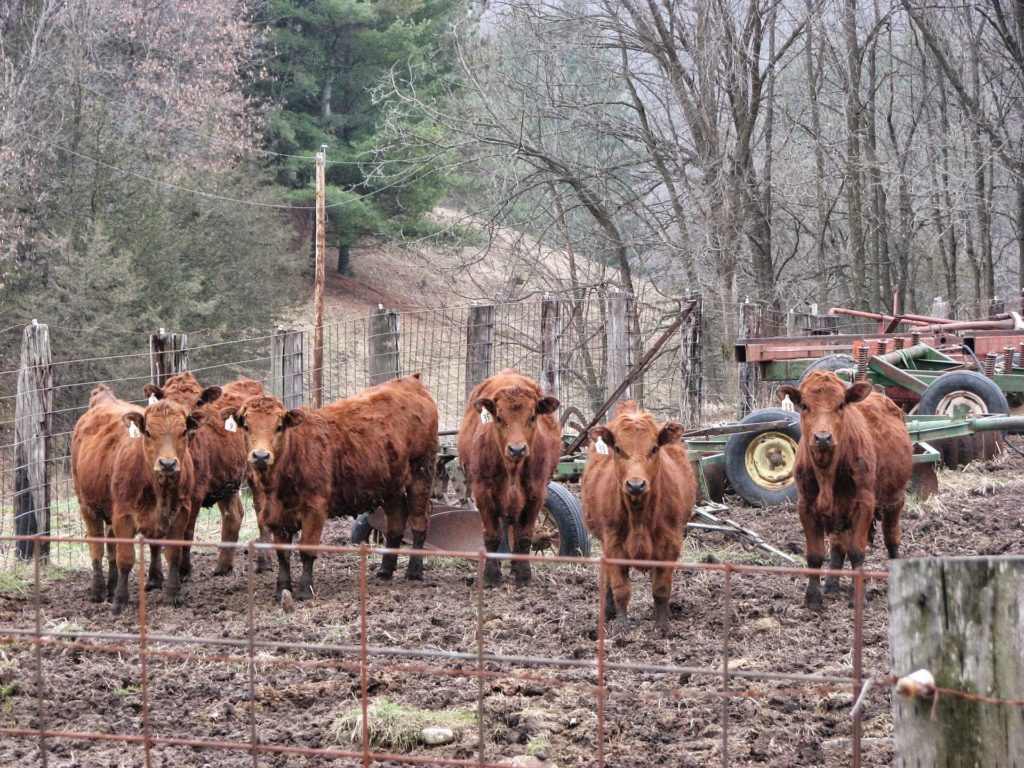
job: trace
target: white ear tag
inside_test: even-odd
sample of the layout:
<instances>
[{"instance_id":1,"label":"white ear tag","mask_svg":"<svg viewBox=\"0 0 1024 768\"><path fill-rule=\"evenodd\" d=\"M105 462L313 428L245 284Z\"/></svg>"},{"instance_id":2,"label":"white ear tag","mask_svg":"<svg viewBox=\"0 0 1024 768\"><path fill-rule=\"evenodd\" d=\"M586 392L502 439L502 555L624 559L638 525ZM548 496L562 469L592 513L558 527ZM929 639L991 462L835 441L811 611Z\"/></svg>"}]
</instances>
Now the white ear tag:
<instances>
[{"instance_id":1,"label":"white ear tag","mask_svg":"<svg viewBox=\"0 0 1024 768\"><path fill-rule=\"evenodd\" d=\"M229 416L224 423L224 429L228 432L232 433L237 431L237 424L233 417Z\"/></svg>"},{"instance_id":2,"label":"white ear tag","mask_svg":"<svg viewBox=\"0 0 1024 768\"><path fill-rule=\"evenodd\" d=\"M782 410L790 412L795 412L795 407L792 401L787 394L783 399L781 405Z\"/></svg>"},{"instance_id":3,"label":"white ear tag","mask_svg":"<svg viewBox=\"0 0 1024 768\"><path fill-rule=\"evenodd\" d=\"M490 413L486 408L482 408L480 412L481 423L486 424L492 422L493 418Z\"/></svg>"},{"instance_id":4,"label":"white ear tag","mask_svg":"<svg viewBox=\"0 0 1024 768\"><path fill-rule=\"evenodd\" d=\"M158 399L155 394L151 394L148 401L148 405L153 405L159 402Z\"/></svg>"},{"instance_id":5,"label":"white ear tag","mask_svg":"<svg viewBox=\"0 0 1024 768\"><path fill-rule=\"evenodd\" d=\"M138 427L134 421L129 423L128 431L130 439L135 439L140 437L140 431Z\"/></svg>"},{"instance_id":6,"label":"white ear tag","mask_svg":"<svg viewBox=\"0 0 1024 768\"><path fill-rule=\"evenodd\" d=\"M595 450L598 454L605 455L609 455L609 450L607 445L600 436L596 441L594 445Z\"/></svg>"}]
</instances>

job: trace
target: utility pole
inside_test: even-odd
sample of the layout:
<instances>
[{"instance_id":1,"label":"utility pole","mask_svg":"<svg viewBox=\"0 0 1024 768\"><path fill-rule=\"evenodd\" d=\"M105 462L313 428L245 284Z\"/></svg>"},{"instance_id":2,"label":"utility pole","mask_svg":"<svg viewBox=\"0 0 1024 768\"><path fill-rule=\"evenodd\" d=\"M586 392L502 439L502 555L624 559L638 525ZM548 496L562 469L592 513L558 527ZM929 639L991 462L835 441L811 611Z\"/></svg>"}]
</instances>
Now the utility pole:
<instances>
[{"instance_id":1,"label":"utility pole","mask_svg":"<svg viewBox=\"0 0 1024 768\"><path fill-rule=\"evenodd\" d=\"M327 145L324 144L316 155L316 227L315 260L314 317L314 338L312 384L313 407L318 408L322 406L323 392L323 314L325 271L325 241L326 219L325 188L325 161Z\"/></svg>"}]
</instances>

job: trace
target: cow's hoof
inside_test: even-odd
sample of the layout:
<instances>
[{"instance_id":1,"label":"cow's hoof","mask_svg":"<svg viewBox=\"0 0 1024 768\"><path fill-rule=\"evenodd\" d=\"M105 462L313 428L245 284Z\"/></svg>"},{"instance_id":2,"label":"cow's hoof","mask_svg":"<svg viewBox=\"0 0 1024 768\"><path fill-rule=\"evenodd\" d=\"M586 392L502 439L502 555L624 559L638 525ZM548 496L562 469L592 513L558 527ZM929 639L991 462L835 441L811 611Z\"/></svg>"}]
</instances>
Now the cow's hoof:
<instances>
[{"instance_id":1,"label":"cow's hoof","mask_svg":"<svg viewBox=\"0 0 1024 768\"><path fill-rule=\"evenodd\" d=\"M213 573L214 576L223 576L227 575L231 573L233 569L233 564L227 563L222 564L218 564ZM184 575L182 577L184 580Z\"/></svg>"},{"instance_id":2,"label":"cow's hoof","mask_svg":"<svg viewBox=\"0 0 1024 768\"><path fill-rule=\"evenodd\" d=\"M127 599L121 599L115 598L112 603L112 613L115 615L120 615L124 610L127 604Z\"/></svg>"},{"instance_id":3,"label":"cow's hoof","mask_svg":"<svg viewBox=\"0 0 1024 768\"><path fill-rule=\"evenodd\" d=\"M655 622L655 628L657 632L660 637L665 638L669 636L669 628L667 622Z\"/></svg>"},{"instance_id":4,"label":"cow's hoof","mask_svg":"<svg viewBox=\"0 0 1024 768\"><path fill-rule=\"evenodd\" d=\"M829 595L839 593L839 582L837 577L830 577L825 579L823 589L824 593Z\"/></svg>"},{"instance_id":5,"label":"cow's hoof","mask_svg":"<svg viewBox=\"0 0 1024 768\"><path fill-rule=\"evenodd\" d=\"M176 607L182 605L183 602L182 597L180 592L175 592L167 591L163 597L163 603L166 605Z\"/></svg>"},{"instance_id":6,"label":"cow's hoof","mask_svg":"<svg viewBox=\"0 0 1024 768\"><path fill-rule=\"evenodd\" d=\"M805 606L810 610L816 612L821 612L823 609L822 597L818 596L816 597L809 597L805 598Z\"/></svg>"},{"instance_id":7,"label":"cow's hoof","mask_svg":"<svg viewBox=\"0 0 1024 768\"><path fill-rule=\"evenodd\" d=\"M385 570L381 569L376 572L376 577L381 580L386 581L391 581L393 578L394 570Z\"/></svg>"},{"instance_id":8,"label":"cow's hoof","mask_svg":"<svg viewBox=\"0 0 1024 768\"><path fill-rule=\"evenodd\" d=\"M406 572L406 579L412 581L418 581L422 582L424 579L424 575L422 569L412 570L414 569L408 569Z\"/></svg>"},{"instance_id":9,"label":"cow's hoof","mask_svg":"<svg viewBox=\"0 0 1024 768\"><path fill-rule=\"evenodd\" d=\"M629 623L628 619L625 615L621 615L612 622L609 634L614 637L621 637L629 633Z\"/></svg>"},{"instance_id":10,"label":"cow's hoof","mask_svg":"<svg viewBox=\"0 0 1024 768\"><path fill-rule=\"evenodd\" d=\"M887 545L887 553L889 559L899 559L899 545Z\"/></svg>"},{"instance_id":11,"label":"cow's hoof","mask_svg":"<svg viewBox=\"0 0 1024 768\"><path fill-rule=\"evenodd\" d=\"M155 578L151 577L146 579L145 587L146 591L158 590L163 588L164 582L163 578Z\"/></svg>"},{"instance_id":12,"label":"cow's hoof","mask_svg":"<svg viewBox=\"0 0 1024 768\"><path fill-rule=\"evenodd\" d=\"M92 588L90 592L90 601L94 603L102 603L107 598L105 585L101 584Z\"/></svg>"},{"instance_id":13,"label":"cow's hoof","mask_svg":"<svg viewBox=\"0 0 1024 768\"><path fill-rule=\"evenodd\" d=\"M313 591L310 585L301 585L301 584L293 590L293 597L297 600L307 600L313 598Z\"/></svg>"},{"instance_id":14,"label":"cow's hoof","mask_svg":"<svg viewBox=\"0 0 1024 768\"><path fill-rule=\"evenodd\" d=\"M264 573L272 570L273 566L270 560L262 556L257 558L255 569L257 573Z\"/></svg>"}]
</instances>

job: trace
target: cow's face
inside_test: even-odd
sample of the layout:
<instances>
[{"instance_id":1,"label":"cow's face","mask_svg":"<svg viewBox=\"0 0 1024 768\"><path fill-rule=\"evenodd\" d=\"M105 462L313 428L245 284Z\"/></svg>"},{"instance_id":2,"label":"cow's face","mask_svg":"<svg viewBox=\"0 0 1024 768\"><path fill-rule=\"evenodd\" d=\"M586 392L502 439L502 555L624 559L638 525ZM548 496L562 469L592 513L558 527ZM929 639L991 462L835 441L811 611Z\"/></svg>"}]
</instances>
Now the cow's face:
<instances>
[{"instance_id":1,"label":"cow's face","mask_svg":"<svg viewBox=\"0 0 1024 768\"><path fill-rule=\"evenodd\" d=\"M590 432L592 442L591 451L598 440L603 441L611 456L621 495L631 506L640 506L651 490L652 485L660 470L662 446L678 443L683 433L683 427L679 423L671 421L659 426L650 413L633 412L621 413L607 426L594 427Z\"/></svg>"},{"instance_id":2,"label":"cow's face","mask_svg":"<svg viewBox=\"0 0 1024 768\"><path fill-rule=\"evenodd\" d=\"M222 392L221 387L214 386L203 389L191 372L183 372L170 377L162 388L154 384L147 384L144 388L144 393L147 398L155 398L159 400L168 399L190 410L215 401L219 398Z\"/></svg>"},{"instance_id":3,"label":"cow's face","mask_svg":"<svg viewBox=\"0 0 1024 768\"><path fill-rule=\"evenodd\" d=\"M473 407L489 427L506 462L515 465L529 457L539 416L556 412L560 402L554 397L538 397L533 391L519 386L512 386L498 391L494 398L477 398L473 403Z\"/></svg>"},{"instance_id":4,"label":"cow's face","mask_svg":"<svg viewBox=\"0 0 1024 768\"><path fill-rule=\"evenodd\" d=\"M232 419L243 432L248 463L256 470L265 470L272 466L285 448L288 430L305 420L305 413L300 409L286 410L278 398L267 396L260 396L248 399L240 408L225 408L220 411L220 418L225 421Z\"/></svg>"},{"instance_id":5,"label":"cow's face","mask_svg":"<svg viewBox=\"0 0 1024 768\"><path fill-rule=\"evenodd\" d=\"M162 484L176 477L180 473L183 463L187 458L189 436L205 422L207 415L201 412L189 412L172 401L163 400L147 407L143 413L132 412L123 415L122 421L133 435L137 429L147 462Z\"/></svg>"},{"instance_id":6,"label":"cow's face","mask_svg":"<svg viewBox=\"0 0 1024 768\"><path fill-rule=\"evenodd\" d=\"M799 389L789 386L781 387L778 392L780 399L788 396L800 412L802 438L810 449L812 457L817 464L824 466L830 463L837 445L842 442L846 406L864 400L873 390L872 384L862 381L848 387L832 372L814 371L804 380Z\"/></svg>"}]
</instances>

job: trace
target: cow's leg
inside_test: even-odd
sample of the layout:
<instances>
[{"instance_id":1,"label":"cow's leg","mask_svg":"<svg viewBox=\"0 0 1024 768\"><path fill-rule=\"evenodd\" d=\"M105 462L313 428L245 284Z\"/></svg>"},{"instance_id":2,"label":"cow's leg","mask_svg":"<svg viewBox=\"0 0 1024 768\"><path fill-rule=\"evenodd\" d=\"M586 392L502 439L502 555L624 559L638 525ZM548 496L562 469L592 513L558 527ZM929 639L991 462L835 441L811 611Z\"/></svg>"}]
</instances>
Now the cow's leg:
<instances>
[{"instance_id":1,"label":"cow's leg","mask_svg":"<svg viewBox=\"0 0 1024 768\"><path fill-rule=\"evenodd\" d=\"M901 540L901 527L900 520L904 502L902 498L895 502L884 505L882 509L882 520L883 538L889 559L897 559L899 555L899 548Z\"/></svg>"},{"instance_id":2,"label":"cow's leg","mask_svg":"<svg viewBox=\"0 0 1024 768\"><path fill-rule=\"evenodd\" d=\"M106 599L112 602L118 578L118 572L116 564L116 545L108 541L107 547L108 569ZM114 537L112 525L105 524L104 528L108 539Z\"/></svg>"},{"instance_id":3,"label":"cow's leg","mask_svg":"<svg viewBox=\"0 0 1024 768\"><path fill-rule=\"evenodd\" d=\"M386 500L383 506L385 515L385 546L389 549L397 550L396 552L383 555L380 567L377 573L377 577L384 580L391 580L396 569L398 557L397 551L401 548L402 541L408 515L405 496L400 492Z\"/></svg>"},{"instance_id":4,"label":"cow's leg","mask_svg":"<svg viewBox=\"0 0 1024 768\"><path fill-rule=\"evenodd\" d=\"M255 515L259 532L259 541L263 543L269 543L273 540L266 523L262 508L262 493L256 482L250 481L249 485L252 496ZM271 557L268 551L257 550L256 573L266 572L272 569Z\"/></svg>"},{"instance_id":5,"label":"cow's leg","mask_svg":"<svg viewBox=\"0 0 1024 768\"><path fill-rule=\"evenodd\" d=\"M117 543L116 548L117 582L113 597L113 613L120 614L128 603L128 586L130 574L135 561L134 543ZM134 525L129 515L122 514L118 515L115 511L114 515L113 532L115 538L130 539L134 536Z\"/></svg>"},{"instance_id":6,"label":"cow's leg","mask_svg":"<svg viewBox=\"0 0 1024 768\"><path fill-rule=\"evenodd\" d=\"M290 550L282 549L275 549L278 563L278 573L276 583L275 599L280 599L281 595L284 590L292 591L292 583L290 567ZM288 545L292 543L292 534L280 529L272 529L272 540L275 545Z\"/></svg>"},{"instance_id":7,"label":"cow's leg","mask_svg":"<svg viewBox=\"0 0 1024 768\"><path fill-rule=\"evenodd\" d=\"M673 568L652 568L651 573L652 589L654 604L655 627L665 637L668 633L668 608L672 590Z\"/></svg>"},{"instance_id":8,"label":"cow's leg","mask_svg":"<svg viewBox=\"0 0 1024 768\"><path fill-rule=\"evenodd\" d=\"M303 516L300 544L314 546L320 544L324 524L327 514L327 501L323 499L323 502L311 508L307 514ZM317 556L317 552L301 551L300 558L302 565L302 572L293 592L294 597L299 600L304 600L313 597L313 566Z\"/></svg>"},{"instance_id":9,"label":"cow's leg","mask_svg":"<svg viewBox=\"0 0 1024 768\"><path fill-rule=\"evenodd\" d=\"M536 498L528 498L517 524L510 526L510 537L513 541L513 553L523 555L531 554L535 524L544 500L543 496ZM511 568L517 586L522 587L528 585L531 579L531 564L529 560L517 560L512 562Z\"/></svg>"},{"instance_id":10,"label":"cow's leg","mask_svg":"<svg viewBox=\"0 0 1024 768\"><path fill-rule=\"evenodd\" d=\"M165 604L174 606L181 605L181 582L182 578L181 563L183 556L182 547L167 546L164 553L167 561L168 573L163 599Z\"/></svg>"},{"instance_id":11,"label":"cow's leg","mask_svg":"<svg viewBox=\"0 0 1024 768\"><path fill-rule=\"evenodd\" d=\"M845 548L839 536L833 534L830 536L829 545L829 568L835 570L842 570L846 554ZM824 594L836 594L839 590L839 577L836 575L828 575L824 581Z\"/></svg>"},{"instance_id":12,"label":"cow's leg","mask_svg":"<svg viewBox=\"0 0 1024 768\"><path fill-rule=\"evenodd\" d=\"M494 553L499 551L501 544L501 534L498 511L492 499L485 493L479 493L474 489L474 494L481 517L483 529L484 546L487 553ZM499 560L487 558L484 569L484 586L489 587L495 587L501 584L501 565Z\"/></svg>"},{"instance_id":13,"label":"cow's leg","mask_svg":"<svg viewBox=\"0 0 1024 768\"><path fill-rule=\"evenodd\" d=\"M629 577L629 566L608 565L609 583L613 598L615 618L612 629L612 633L618 635L629 631L628 608L631 597L631 585Z\"/></svg>"},{"instance_id":14,"label":"cow's leg","mask_svg":"<svg viewBox=\"0 0 1024 768\"><path fill-rule=\"evenodd\" d=\"M845 535L849 543L846 548L851 569L855 571L863 567L868 540L868 532L874 517L875 503L875 496L870 493L860 493L854 500L852 511L854 526L852 531L848 531ZM850 599L849 603L852 608L855 597L856 579L852 579L850 586Z\"/></svg>"},{"instance_id":15,"label":"cow's leg","mask_svg":"<svg viewBox=\"0 0 1024 768\"><path fill-rule=\"evenodd\" d=\"M235 492L228 497L217 502L221 515L221 543L237 544L244 511L239 494ZM218 558L217 565L214 571L214 576L227 575L232 571L235 552L235 547L221 547L218 552Z\"/></svg>"},{"instance_id":16,"label":"cow's leg","mask_svg":"<svg viewBox=\"0 0 1024 768\"><path fill-rule=\"evenodd\" d=\"M430 499L433 482L433 467L437 455L430 455L427 465L413 470L411 479L406 488L406 496L409 526L412 532L412 548L420 550L424 548L428 530L431 507ZM408 580L423 580L423 555L416 555L409 558L406 574Z\"/></svg>"},{"instance_id":17,"label":"cow's leg","mask_svg":"<svg viewBox=\"0 0 1024 768\"><path fill-rule=\"evenodd\" d=\"M160 557L161 547L157 545L150 545L150 559L145 587L147 591L158 589L162 589L164 585L164 576Z\"/></svg>"},{"instance_id":18,"label":"cow's leg","mask_svg":"<svg viewBox=\"0 0 1024 768\"><path fill-rule=\"evenodd\" d=\"M103 602L106 594L102 560L104 548L104 526L102 521L91 508L83 504L80 509L85 525L87 537L99 539L101 541L89 542L89 549L92 566L92 583L90 593L90 601L95 602Z\"/></svg>"},{"instance_id":19,"label":"cow's leg","mask_svg":"<svg viewBox=\"0 0 1024 768\"><path fill-rule=\"evenodd\" d=\"M605 613L607 620L615 619L617 615L612 588L611 587L610 580L606 588L605 599Z\"/></svg>"},{"instance_id":20,"label":"cow's leg","mask_svg":"<svg viewBox=\"0 0 1024 768\"><path fill-rule=\"evenodd\" d=\"M194 533L201 507L201 501L197 501L192 505L188 511L188 517L181 538L188 541L194 540ZM185 547L181 549L181 555L178 562L178 571L180 575L180 579L183 581L189 578L192 572L191 551L191 547Z\"/></svg>"},{"instance_id":21,"label":"cow's leg","mask_svg":"<svg viewBox=\"0 0 1024 768\"><path fill-rule=\"evenodd\" d=\"M801 497L798 503L798 512L805 535L807 567L812 569L821 568L824 561L824 532L819 521L812 513L810 507L810 502ZM816 574L808 577L808 582L805 593L805 604L809 609L817 611L822 610L822 596L820 586L820 576Z\"/></svg>"}]
</instances>

